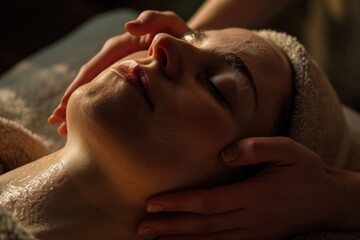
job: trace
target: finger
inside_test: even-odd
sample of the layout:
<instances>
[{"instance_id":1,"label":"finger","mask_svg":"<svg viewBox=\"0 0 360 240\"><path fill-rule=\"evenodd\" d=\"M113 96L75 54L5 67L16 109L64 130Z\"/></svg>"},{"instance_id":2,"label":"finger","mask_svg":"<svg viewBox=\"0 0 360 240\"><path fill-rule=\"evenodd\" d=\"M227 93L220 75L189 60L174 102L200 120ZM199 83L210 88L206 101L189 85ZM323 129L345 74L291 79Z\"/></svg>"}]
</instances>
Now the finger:
<instances>
[{"instance_id":1,"label":"finger","mask_svg":"<svg viewBox=\"0 0 360 240\"><path fill-rule=\"evenodd\" d=\"M222 153L222 158L227 164L237 166L241 166L257 164L266 162L270 163L279 164L293 164L299 159L295 156L301 156L301 152L305 151L310 152L307 148L293 140L289 138L283 137L259 137L257 138L250 138L242 140L224 150Z\"/></svg>"},{"instance_id":2,"label":"finger","mask_svg":"<svg viewBox=\"0 0 360 240\"><path fill-rule=\"evenodd\" d=\"M70 85L66 91L61 101L61 106L66 106L69 99L71 95L77 88L86 83L91 81L94 78L102 71L118 60L136 50L141 50L145 48L145 42L139 41L138 37L131 36L131 35L127 33L109 39L104 45L100 52L93 57L89 62L82 66L79 73L75 79Z\"/></svg>"},{"instance_id":3,"label":"finger","mask_svg":"<svg viewBox=\"0 0 360 240\"><path fill-rule=\"evenodd\" d=\"M174 12L168 11L161 12L157 11L148 10L143 12L142 12L136 20L126 23L125 27L128 32L134 35L140 36L149 33L156 33L163 32L167 33L176 37L180 37L190 30L184 21L176 14Z\"/></svg>"},{"instance_id":4,"label":"finger","mask_svg":"<svg viewBox=\"0 0 360 240\"><path fill-rule=\"evenodd\" d=\"M58 128L58 131L57 131L60 136L67 136L67 126L66 122L62 122Z\"/></svg>"},{"instance_id":5,"label":"finger","mask_svg":"<svg viewBox=\"0 0 360 240\"><path fill-rule=\"evenodd\" d=\"M157 238L160 240L241 240L258 240L261 238L254 237L250 235L248 230L246 229L237 229L235 230L225 231L221 232L211 233L199 234L179 235L168 235Z\"/></svg>"},{"instance_id":6,"label":"finger","mask_svg":"<svg viewBox=\"0 0 360 240\"><path fill-rule=\"evenodd\" d=\"M247 217L246 210L239 210L220 214L207 215L186 213L173 215L164 217L153 218L145 221L140 224L138 230L140 234L147 235L157 235L180 234L194 234L216 232L235 229L243 228Z\"/></svg>"},{"instance_id":7,"label":"finger","mask_svg":"<svg viewBox=\"0 0 360 240\"><path fill-rule=\"evenodd\" d=\"M231 184L209 189L180 192L171 193L153 197L147 201L147 206L148 212L188 212L206 214L211 214L232 211L241 208L247 208L248 204L250 200L251 194L244 195L243 193L252 193L251 189L253 185L251 181L247 182L245 179L242 183ZM241 199L233 197L235 196L242 196Z\"/></svg>"},{"instance_id":8,"label":"finger","mask_svg":"<svg viewBox=\"0 0 360 240\"><path fill-rule=\"evenodd\" d=\"M61 122L65 121L66 117L66 110L60 103L55 109L52 114L48 119L48 123L52 125L56 124L60 124Z\"/></svg>"}]
</instances>

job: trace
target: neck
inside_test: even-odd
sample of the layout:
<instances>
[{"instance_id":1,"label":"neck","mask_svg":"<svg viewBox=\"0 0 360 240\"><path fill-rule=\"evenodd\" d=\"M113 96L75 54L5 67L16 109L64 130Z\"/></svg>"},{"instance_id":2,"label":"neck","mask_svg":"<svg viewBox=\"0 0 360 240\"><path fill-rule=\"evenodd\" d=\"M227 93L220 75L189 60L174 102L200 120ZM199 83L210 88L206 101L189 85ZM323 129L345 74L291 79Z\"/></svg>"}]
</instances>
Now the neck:
<instances>
[{"instance_id":1,"label":"neck","mask_svg":"<svg viewBox=\"0 0 360 240\"><path fill-rule=\"evenodd\" d=\"M140 221L146 217L145 206L145 198L136 202L128 200L125 192L116 191L94 163L86 149L66 147L55 153L3 175L0 179L2 185L0 203L12 213L14 217L32 233L42 239L125 239L129 240L146 239L136 233L136 228Z\"/></svg>"}]
</instances>

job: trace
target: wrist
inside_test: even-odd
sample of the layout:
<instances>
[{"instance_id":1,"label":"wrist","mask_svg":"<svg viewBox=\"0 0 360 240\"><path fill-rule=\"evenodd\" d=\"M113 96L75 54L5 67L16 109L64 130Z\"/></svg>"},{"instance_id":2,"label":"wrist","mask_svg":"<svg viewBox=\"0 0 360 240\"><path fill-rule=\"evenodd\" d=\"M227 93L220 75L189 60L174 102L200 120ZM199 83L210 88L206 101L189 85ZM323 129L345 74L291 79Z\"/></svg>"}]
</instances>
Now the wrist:
<instances>
[{"instance_id":1,"label":"wrist","mask_svg":"<svg viewBox=\"0 0 360 240\"><path fill-rule=\"evenodd\" d=\"M356 172L349 171L337 169L330 169L329 172L330 180L332 183L330 188L329 186L329 197L326 206L324 210L328 211L330 215L328 219L327 225L332 229L343 230L356 230L360 229L360 173Z\"/></svg>"}]
</instances>

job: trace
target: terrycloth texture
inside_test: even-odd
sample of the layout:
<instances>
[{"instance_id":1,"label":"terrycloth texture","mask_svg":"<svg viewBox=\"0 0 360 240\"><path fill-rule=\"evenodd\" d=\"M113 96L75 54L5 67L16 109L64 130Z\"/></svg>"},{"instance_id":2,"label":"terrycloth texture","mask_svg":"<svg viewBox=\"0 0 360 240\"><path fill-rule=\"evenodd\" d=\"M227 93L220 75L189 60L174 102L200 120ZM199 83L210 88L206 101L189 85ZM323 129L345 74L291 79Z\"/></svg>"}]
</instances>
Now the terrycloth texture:
<instances>
[{"instance_id":1,"label":"terrycloth texture","mask_svg":"<svg viewBox=\"0 0 360 240\"><path fill-rule=\"evenodd\" d=\"M64 146L65 139L58 136L55 127L47 125L47 118L58 103L67 87L75 77L81 66L100 50L105 41L111 37L123 33L123 26L125 22L135 19L138 14L128 9L121 9L98 15L59 41L20 62L12 69L0 77L0 174L4 165L8 168L17 165L26 163L44 155L46 149L44 145L52 152ZM0 240L30 240L35 239L13 220L9 214L0 206ZM3 166L3 162L6 158L6 162ZM14 138L15 133L18 137ZM38 133L40 137L34 134Z\"/></svg>"},{"instance_id":2,"label":"terrycloth texture","mask_svg":"<svg viewBox=\"0 0 360 240\"><path fill-rule=\"evenodd\" d=\"M15 120L47 140L47 144L51 150L55 150L63 145L64 139L57 136L55 128L46 125L46 119L56 105L68 85L74 78L81 65L99 50L105 40L109 37L118 34L125 21L132 19L136 17L136 13L126 10L116 10L101 15L91 20L71 34L55 44L24 60L7 73L0 78L0 116ZM290 239L297 240L333 240L360 239L360 233L354 232L350 233L344 232L321 231L303 234ZM360 126L360 116L348 109L344 109L350 126ZM353 152L360 156L360 130L354 136L358 141L352 144ZM304 129L309 123L301 123ZM300 136L299 140L307 142L308 140L303 140ZM350 166L358 166L360 171L360 164Z\"/></svg>"},{"instance_id":3,"label":"terrycloth texture","mask_svg":"<svg viewBox=\"0 0 360 240\"><path fill-rule=\"evenodd\" d=\"M45 145L42 141L37 135L32 133L17 123L13 121L0 117L0 175L6 172L37 159L41 158L49 153Z\"/></svg>"},{"instance_id":4,"label":"terrycloth texture","mask_svg":"<svg viewBox=\"0 0 360 240\"><path fill-rule=\"evenodd\" d=\"M19 224L15 222L9 214L0 206L0 240L35 240L35 238L30 234L25 231Z\"/></svg>"},{"instance_id":5,"label":"terrycloth texture","mask_svg":"<svg viewBox=\"0 0 360 240\"><path fill-rule=\"evenodd\" d=\"M344 115L345 115L348 126L350 126L350 137L351 137L349 153L347 161L344 164L344 169L360 172L360 114L349 108L344 106L343 109Z\"/></svg>"},{"instance_id":6,"label":"terrycloth texture","mask_svg":"<svg viewBox=\"0 0 360 240\"><path fill-rule=\"evenodd\" d=\"M59 102L68 85L72 82L82 65L86 62L100 50L106 40L113 36L118 35L124 32L124 22L135 19L137 15L134 11L127 9L109 11L105 14L101 14L91 19L74 31L57 42L18 63L14 68L0 77L0 116L16 121L33 132L38 134L44 139L46 144L50 151L54 151L62 147L65 142L65 138L59 137L56 131L56 127L47 124L47 119Z\"/></svg>"},{"instance_id":7,"label":"terrycloth texture","mask_svg":"<svg viewBox=\"0 0 360 240\"><path fill-rule=\"evenodd\" d=\"M318 153L329 166L344 167L346 161L348 156L350 140L347 126L338 97L324 74L319 69L308 55L304 47L293 37L286 34L268 30L255 32L260 36L270 41L279 47L287 56L293 68L295 85L295 96L290 128L289 137L303 144Z\"/></svg>"}]
</instances>

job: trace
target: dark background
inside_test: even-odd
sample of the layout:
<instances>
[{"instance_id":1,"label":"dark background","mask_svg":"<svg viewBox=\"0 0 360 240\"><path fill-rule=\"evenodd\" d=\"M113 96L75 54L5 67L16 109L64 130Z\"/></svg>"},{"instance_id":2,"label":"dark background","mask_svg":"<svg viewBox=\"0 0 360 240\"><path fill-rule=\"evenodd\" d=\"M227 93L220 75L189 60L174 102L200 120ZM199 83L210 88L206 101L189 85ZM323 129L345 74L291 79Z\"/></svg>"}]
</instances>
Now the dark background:
<instances>
[{"instance_id":1,"label":"dark background","mask_svg":"<svg viewBox=\"0 0 360 240\"><path fill-rule=\"evenodd\" d=\"M65 35L91 17L103 11L115 8L127 7L141 11L146 9L169 10L176 11L185 18L188 18L195 9L200 5L202 0L109 0L8 0L0 0L0 74L12 67L17 62Z\"/></svg>"},{"instance_id":2,"label":"dark background","mask_svg":"<svg viewBox=\"0 0 360 240\"><path fill-rule=\"evenodd\" d=\"M22 59L27 57L33 53L63 37L65 35L90 18L104 11L116 8L131 8L140 11L151 9L163 11L164 10L171 10L176 12L186 20L191 16L204 0L0 0L0 75L9 69ZM301 7L306 8L306 1L300 1L299 4L295 4L292 11L288 10L290 18L283 22L283 17L278 17L278 22L275 18L274 25L270 25L270 28L284 31L296 36L301 26L304 16L299 14ZM329 75L329 69L324 69L332 80L340 79L340 83L332 81L342 101L342 102L360 111L360 95L349 95L349 89L352 90L353 86L360 86L352 83L359 78L350 76L350 80L343 79L343 75L334 77ZM333 62L330 69L334 69L338 72L344 72L337 70L336 61L342 61L342 57L336 57L338 53L335 49L331 49L334 56L330 57ZM337 37L333 38L337 41L345 35L340 33L347 27L341 26L333 31ZM351 52L357 59L360 55ZM339 46L345 43L339 42ZM301 41L304 39L298 36ZM276 24L280 23L281 27Z\"/></svg>"}]
</instances>

